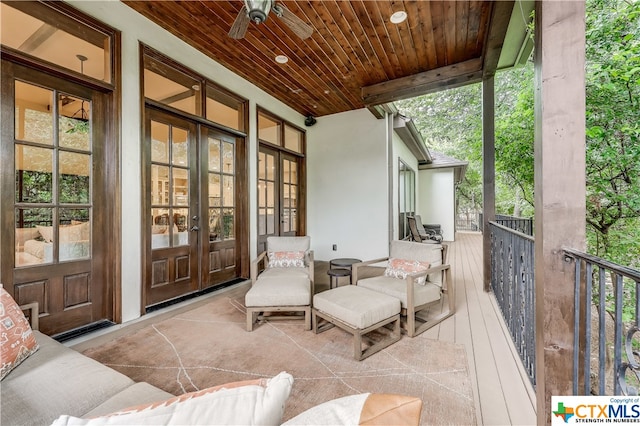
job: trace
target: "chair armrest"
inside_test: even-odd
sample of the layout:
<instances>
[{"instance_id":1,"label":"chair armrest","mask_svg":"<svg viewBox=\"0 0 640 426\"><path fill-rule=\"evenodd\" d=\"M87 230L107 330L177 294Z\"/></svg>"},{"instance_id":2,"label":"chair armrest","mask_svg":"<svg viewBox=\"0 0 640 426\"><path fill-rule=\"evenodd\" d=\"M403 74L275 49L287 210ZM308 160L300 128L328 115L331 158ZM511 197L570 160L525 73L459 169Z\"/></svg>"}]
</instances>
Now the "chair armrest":
<instances>
[{"instance_id":1,"label":"chair armrest","mask_svg":"<svg viewBox=\"0 0 640 426\"><path fill-rule=\"evenodd\" d=\"M251 278L252 285L255 284L258 274L258 270L260 263L261 262L265 259L266 255L266 250L258 255L258 257L251 262L250 270Z\"/></svg>"},{"instance_id":2,"label":"chair armrest","mask_svg":"<svg viewBox=\"0 0 640 426\"><path fill-rule=\"evenodd\" d=\"M20 308L23 311L29 311L28 317L30 325L33 330L39 330L39 306L38 302L32 302L32 303L21 305Z\"/></svg>"},{"instance_id":3,"label":"chair armrest","mask_svg":"<svg viewBox=\"0 0 640 426\"><path fill-rule=\"evenodd\" d=\"M315 267L314 262L314 252L313 250L309 250L307 254L308 269L308 273L310 278L311 290L311 291L312 298L315 290L314 285L314 271Z\"/></svg>"},{"instance_id":4,"label":"chair armrest","mask_svg":"<svg viewBox=\"0 0 640 426\"><path fill-rule=\"evenodd\" d=\"M375 259L367 261L356 263L351 266L352 275L352 279L351 281L353 285L357 285L358 280L357 277L358 272L358 268L386 261L390 258L389 257L385 257L383 258Z\"/></svg>"}]
</instances>

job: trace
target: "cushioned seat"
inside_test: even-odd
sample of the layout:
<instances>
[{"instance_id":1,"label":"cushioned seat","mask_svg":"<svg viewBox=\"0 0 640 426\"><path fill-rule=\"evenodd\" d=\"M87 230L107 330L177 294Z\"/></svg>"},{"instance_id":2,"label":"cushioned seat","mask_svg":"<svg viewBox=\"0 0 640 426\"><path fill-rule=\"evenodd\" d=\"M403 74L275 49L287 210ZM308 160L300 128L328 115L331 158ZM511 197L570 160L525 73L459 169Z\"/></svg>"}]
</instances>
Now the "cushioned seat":
<instances>
[{"instance_id":1,"label":"cushioned seat","mask_svg":"<svg viewBox=\"0 0 640 426\"><path fill-rule=\"evenodd\" d=\"M455 313L455 303L454 284L450 278L450 267L447 263L447 252L448 246L444 244L427 244L405 241L391 241L390 256L359 263L352 266L352 282L358 286L397 298L401 303L403 316L406 316L406 332L411 338L427 330ZM358 279L358 269L364 266L379 264L387 261L387 266L384 272L384 276L380 276ZM442 301L447 293L448 304L442 304L441 312L426 318L422 315L417 317L416 313Z\"/></svg>"},{"instance_id":2,"label":"cushioned seat","mask_svg":"<svg viewBox=\"0 0 640 426\"><path fill-rule=\"evenodd\" d=\"M400 339L400 303L398 299L366 288L349 285L336 288L316 294L313 299L313 325L315 334L337 325L354 336L354 356L356 360L361 360L379 351ZM362 350L362 337L374 330L386 331L388 336ZM390 331L383 327L392 323L394 329ZM319 319L325 320L326 324L320 325Z\"/></svg>"},{"instance_id":3,"label":"cushioned seat","mask_svg":"<svg viewBox=\"0 0 640 426\"><path fill-rule=\"evenodd\" d=\"M306 330L311 330L311 305L312 301L314 272L313 253L310 249L310 237L267 237L267 250L259 255L251 264L251 276L252 286L245 296L245 303L247 318L247 331L252 331L257 319L267 320L297 318L291 315L281 316L272 315L275 312L303 312ZM267 264L260 274L259 270L263 262Z\"/></svg>"}]
</instances>

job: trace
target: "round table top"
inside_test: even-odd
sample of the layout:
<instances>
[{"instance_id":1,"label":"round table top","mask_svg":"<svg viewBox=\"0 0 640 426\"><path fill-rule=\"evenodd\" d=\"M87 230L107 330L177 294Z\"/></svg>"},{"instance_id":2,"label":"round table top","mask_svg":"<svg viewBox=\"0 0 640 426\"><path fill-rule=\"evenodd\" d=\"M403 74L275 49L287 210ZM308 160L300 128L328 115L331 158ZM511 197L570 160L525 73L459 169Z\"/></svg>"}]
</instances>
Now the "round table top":
<instances>
[{"instance_id":1,"label":"round table top","mask_svg":"<svg viewBox=\"0 0 640 426\"><path fill-rule=\"evenodd\" d=\"M338 259L334 259L330 260L330 265L334 266L345 267L351 267L353 264L363 262L359 259L353 258L336 258Z\"/></svg>"},{"instance_id":2,"label":"round table top","mask_svg":"<svg viewBox=\"0 0 640 426\"><path fill-rule=\"evenodd\" d=\"M333 276L349 276L351 275L351 271L348 269L338 268L336 269L329 269L327 272L328 275Z\"/></svg>"}]
</instances>

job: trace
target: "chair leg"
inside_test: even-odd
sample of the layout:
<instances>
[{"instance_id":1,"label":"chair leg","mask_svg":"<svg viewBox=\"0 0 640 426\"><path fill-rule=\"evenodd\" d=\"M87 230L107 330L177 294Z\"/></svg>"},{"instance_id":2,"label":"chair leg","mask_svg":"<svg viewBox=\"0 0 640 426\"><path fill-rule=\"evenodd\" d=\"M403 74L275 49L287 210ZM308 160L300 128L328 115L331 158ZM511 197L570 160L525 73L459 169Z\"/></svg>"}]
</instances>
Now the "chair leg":
<instances>
[{"instance_id":1,"label":"chair leg","mask_svg":"<svg viewBox=\"0 0 640 426\"><path fill-rule=\"evenodd\" d=\"M253 327L256 320L256 312L251 308L246 308L246 328L248 332L249 332L253 331Z\"/></svg>"},{"instance_id":2,"label":"chair leg","mask_svg":"<svg viewBox=\"0 0 640 426\"><path fill-rule=\"evenodd\" d=\"M304 312L305 320L305 330L311 330L312 319L311 316L311 307L307 307Z\"/></svg>"}]
</instances>

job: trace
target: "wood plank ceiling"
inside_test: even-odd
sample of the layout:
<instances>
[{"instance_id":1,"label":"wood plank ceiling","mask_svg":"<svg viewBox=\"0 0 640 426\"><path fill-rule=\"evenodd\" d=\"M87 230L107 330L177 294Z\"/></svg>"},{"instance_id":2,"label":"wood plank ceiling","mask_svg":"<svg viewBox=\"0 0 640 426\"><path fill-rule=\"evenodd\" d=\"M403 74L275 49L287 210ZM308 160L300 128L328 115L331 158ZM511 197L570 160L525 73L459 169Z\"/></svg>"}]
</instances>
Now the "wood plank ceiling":
<instances>
[{"instance_id":1,"label":"wood plank ceiling","mask_svg":"<svg viewBox=\"0 0 640 426\"><path fill-rule=\"evenodd\" d=\"M243 1L128 1L124 3L202 52L304 115L321 116L365 107L410 97L451 86L477 81L495 69L513 5L510 1L478 1L342 0L281 1L289 10L313 27L313 35L302 41L272 12L263 24L250 23L244 39L235 40L227 35L243 4ZM397 25L390 22L390 15L399 10L407 11L408 19ZM276 55L286 55L290 60L285 64L276 63Z\"/></svg>"}]
</instances>

